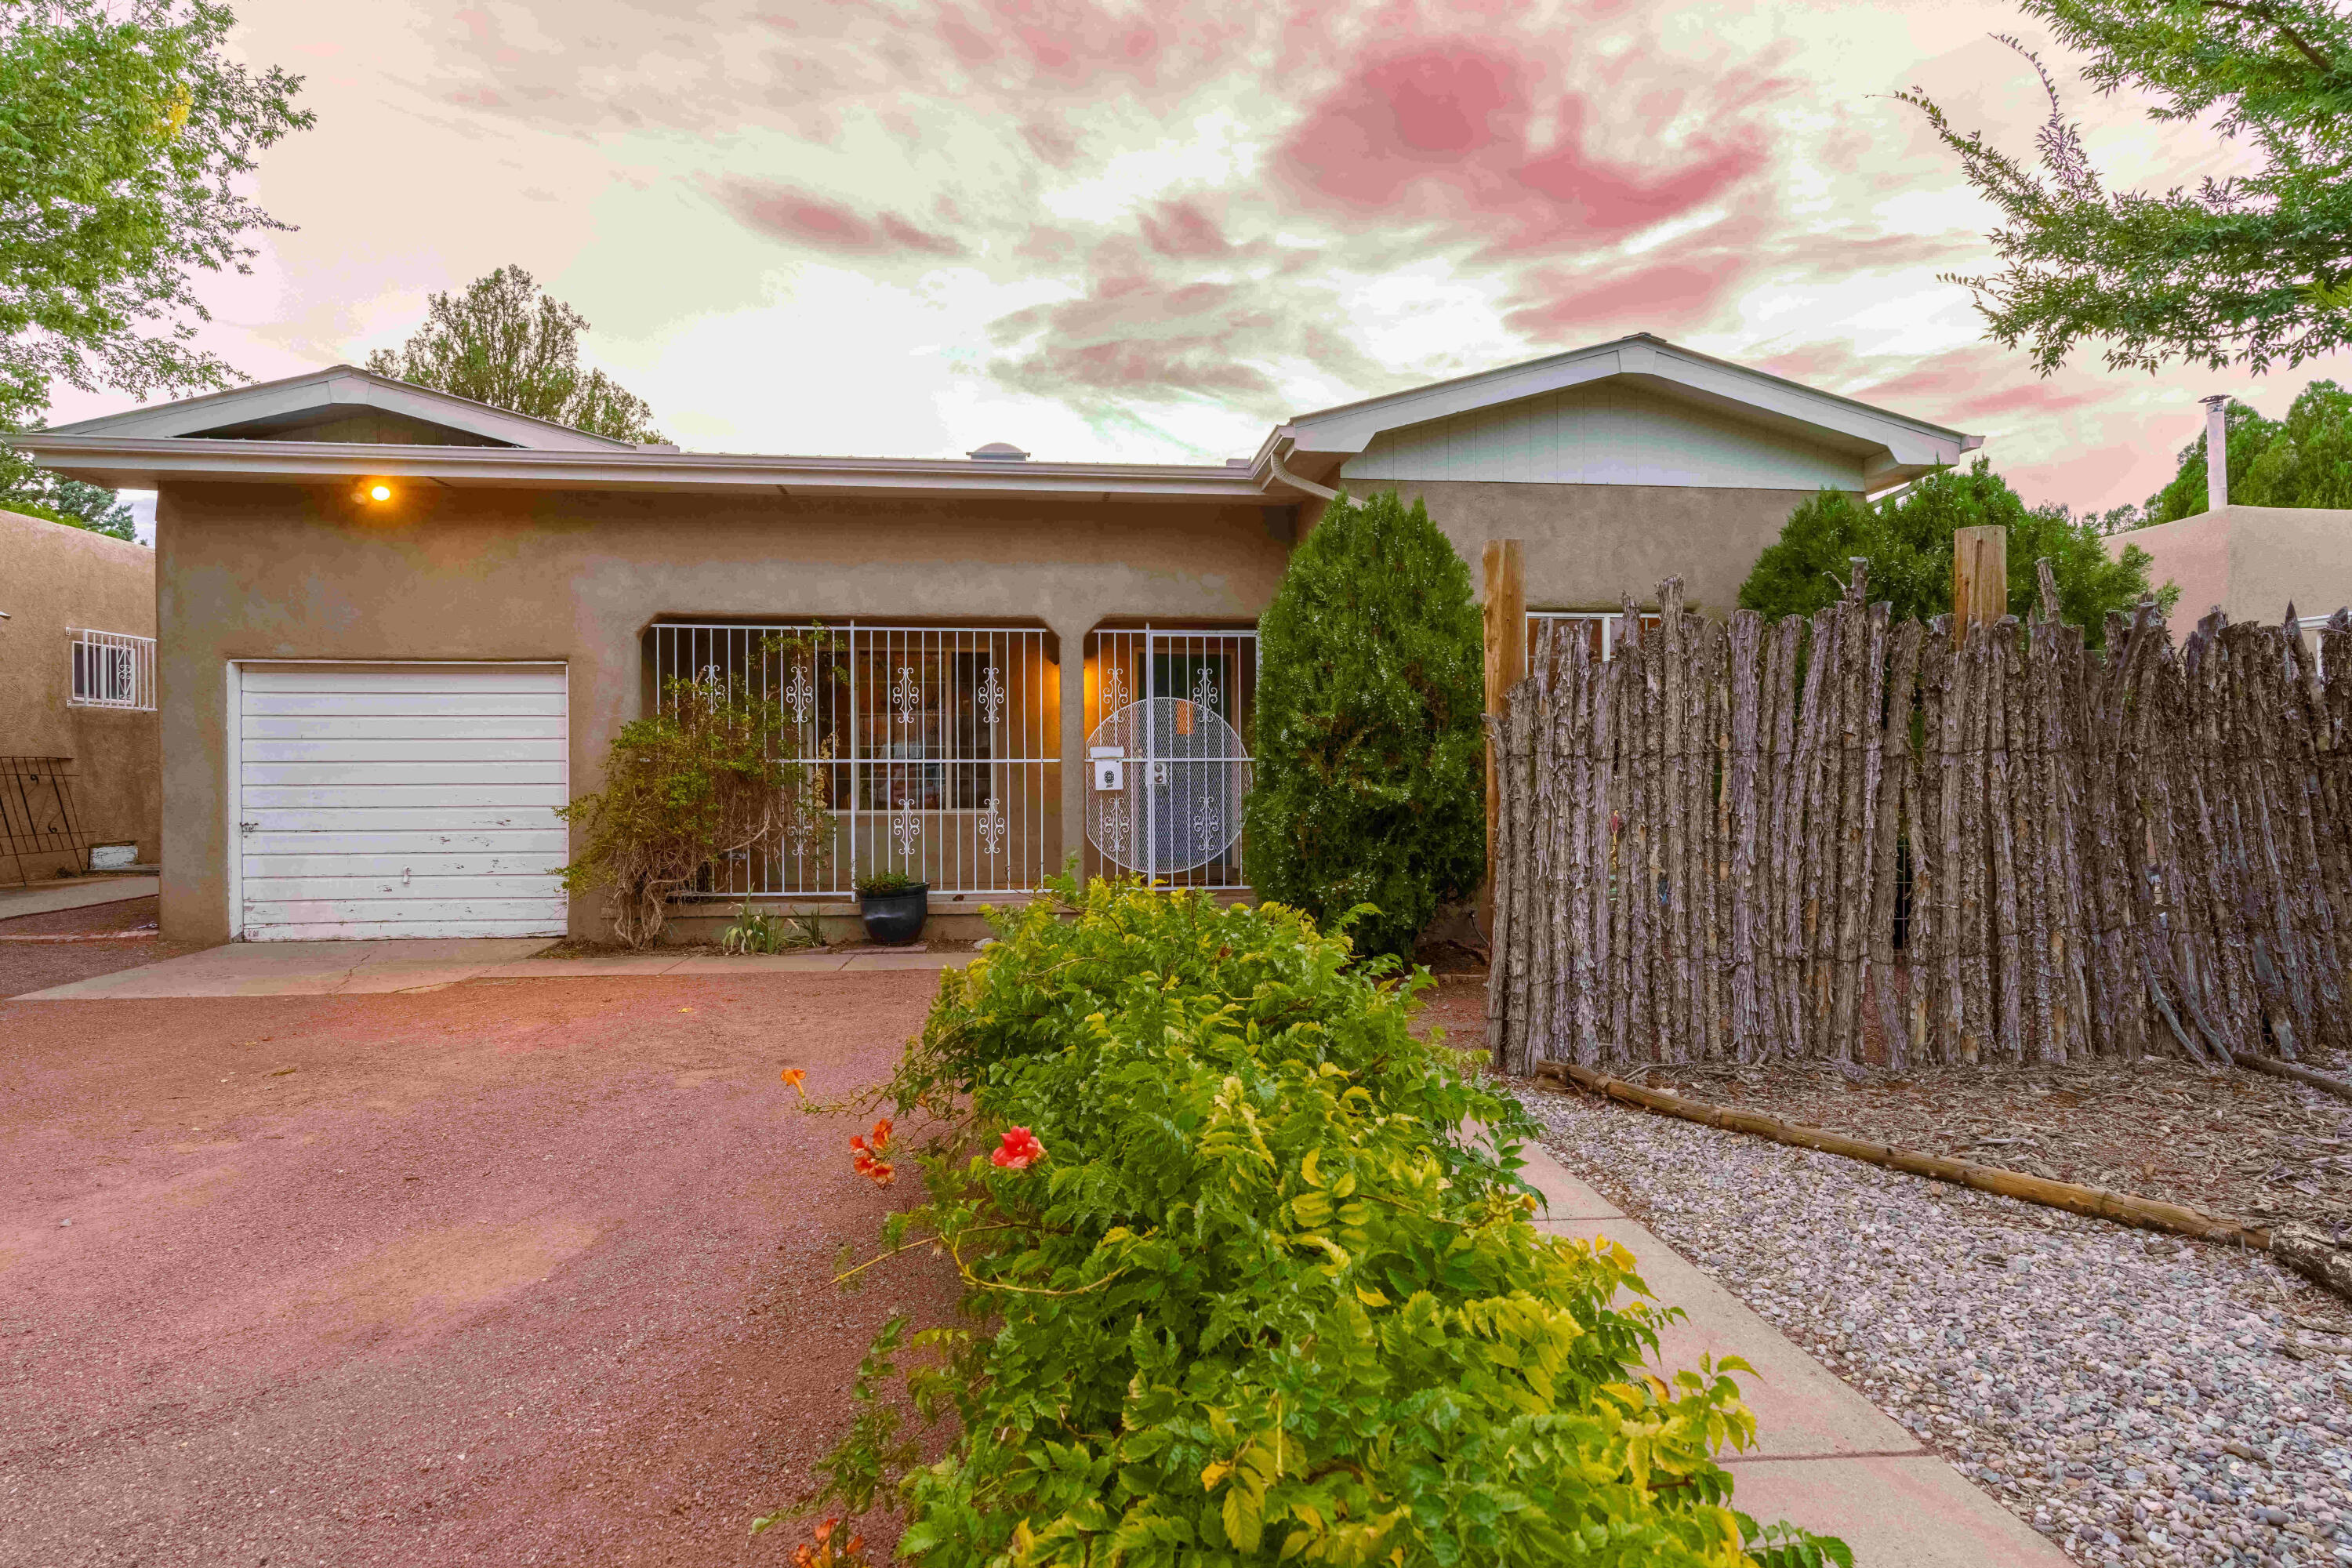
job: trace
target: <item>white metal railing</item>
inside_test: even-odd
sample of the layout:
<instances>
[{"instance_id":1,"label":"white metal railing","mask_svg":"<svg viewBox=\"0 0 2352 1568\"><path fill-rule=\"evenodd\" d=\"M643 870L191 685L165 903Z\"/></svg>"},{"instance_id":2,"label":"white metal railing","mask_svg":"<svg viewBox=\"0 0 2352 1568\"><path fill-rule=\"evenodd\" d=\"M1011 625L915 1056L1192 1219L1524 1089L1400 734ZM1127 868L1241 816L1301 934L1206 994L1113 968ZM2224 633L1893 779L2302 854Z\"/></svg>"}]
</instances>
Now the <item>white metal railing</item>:
<instances>
[{"instance_id":1,"label":"white metal railing","mask_svg":"<svg viewBox=\"0 0 2352 1568\"><path fill-rule=\"evenodd\" d=\"M1528 653L1531 661L1540 653L1546 630L1556 626L1565 635L1572 635L1572 629L1580 623L1586 628L1595 655L1604 662L1612 657L1624 615L1620 611L1530 611L1528 616ZM1636 612L1637 629L1645 631L1663 623L1655 612Z\"/></svg>"},{"instance_id":2,"label":"white metal railing","mask_svg":"<svg viewBox=\"0 0 2352 1568\"><path fill-rule=\"evenodd\" d=\"M71 665L71 705L151 711L155 710L155 640L150 637L84 628L68 628Z\"/></svg>"},{"instance_id":3,"label":"white metal railing","mask_svg":"<svg viewBox=\"0 0 2352 1568\"><path fill-rule=\"evenodd\" d=\"M1244 890L1243 808L1251 781L1256 642L1255 631L1145 627L1090 633L1087 649L1086 867L1090 874L1139 874L1170 885Z\"/></svg>"},{"instance_id":4,"label":"white metal railing","mask_svg":"<svg viewBox=\"0 0 2352 1568\"><path fill-rule=\"evenodd\" d=\"M742 855L709 875L702 897L846 895L862 878L889 871L920 878L940 895L1023 892L1036 888L1060 861L1059 668L1048 632L1030 628L870 625L858 622L778 624L665 622L648 630L652 702L667 701L671 681L720 679L778 703L796 742L795 753L818 771L831 825Z\"/></svg>"}]
</instances>

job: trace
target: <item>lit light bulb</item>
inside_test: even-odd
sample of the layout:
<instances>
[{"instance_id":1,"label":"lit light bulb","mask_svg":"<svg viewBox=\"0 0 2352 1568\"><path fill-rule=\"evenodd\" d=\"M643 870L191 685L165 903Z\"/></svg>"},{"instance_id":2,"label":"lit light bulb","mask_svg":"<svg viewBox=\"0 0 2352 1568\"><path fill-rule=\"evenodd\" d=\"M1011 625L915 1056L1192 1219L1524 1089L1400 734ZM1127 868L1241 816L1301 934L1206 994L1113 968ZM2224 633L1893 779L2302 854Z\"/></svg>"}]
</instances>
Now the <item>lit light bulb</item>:
<instances>
[{"instance_id":1,"label":"lit light bulb","mask_svg":"<svg viewBox=\"0 0 2352 1568\"><path fill-rule=\"evenodd\" d=\"M371 500L377 502L389 500L392 491L387 485L378 484L372 487L368 493Z\"/></svg>"}]
</instances>

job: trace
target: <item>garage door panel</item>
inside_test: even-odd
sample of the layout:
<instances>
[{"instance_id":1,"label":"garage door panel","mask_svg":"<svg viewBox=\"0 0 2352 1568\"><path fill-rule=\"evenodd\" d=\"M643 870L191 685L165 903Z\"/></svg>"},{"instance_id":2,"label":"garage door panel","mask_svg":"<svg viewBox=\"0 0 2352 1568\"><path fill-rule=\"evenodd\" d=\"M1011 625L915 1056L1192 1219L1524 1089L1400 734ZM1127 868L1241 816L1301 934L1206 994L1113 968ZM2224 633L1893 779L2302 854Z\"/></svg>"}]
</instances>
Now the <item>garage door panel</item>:
<instances>
[{"instance_id":1,"label":"garage door panel","mask_svg":"<svg viewBox=\"0 0 2352 1568\"><path fill-rule=\"evenodd\" d=\"M248 689L244 695L244 712L249 716L274 717L331 715L357 717L429 717L444 713L458 717L562 716L565 702L561 693L533 692L435 693L320 693L285 691L255 691Z\"/></svg>"},{"instance_id":2,"label":"garage door panel","mask_svg":"<svg viewBox=\"0 0 2352 1568\"><path fill-rule=\"evenodd\" d=\"M463 831L504 831L541 829L554 821L551 810L541 807L464 806L413 807L402 809L295 807L258 808L247 805L243 820L255 824L252 834L300 832L317 835L394 830Z\"/></svg>"},{"instance_id":3,"label":"garage door panel","mask_svg":"<svg viewBox=\"0 0 2352 1568\"><path fill-rule=\"evenodd\" d=\"M563 690L561 668L541 666L420 666L402 668L334 669L307 667L246 666L239 686L249 692L296 692L316 694L444 693L468 696L498 692L528 692L537 694Z\"/></svg>"},{"instance_id":4,"label":"garage door panel","mask_svg":"<svg viewBox=\"0 0 2352 1568\"><path fill-rule=\"evenodd\" d=\"M561 739L423 737L310 739L280 739L247 736L240 748L247 763L285 765L372 764L532 763L561 770L565 766L566 742ZM279 778L269 782L304 782Z\"/></svg>"},{"instance_id":5,"label":"garage door panel","mask_svg":"<svg viewBox=\"0 0 2352 1568\"><path fill-rule=\"evenodd\" d=\"M245 667L237 748L242 931L250 939L561 934L569 912L559 873L569 854L570 833L553 814L569 797L565 675L560 667L387 667L383 668Z\"/></svg>"},{"instance_id":6,"label":"garage door panel","mask_svg":"<svg viewBox=\"0 0 2352 1568\"><path fill-rule=\"evenodd\" d=\"M339 900L247 900L247 922L268 925L294 925L365 921L394 921L410 923L474 920L553 921L560 928L564 911L562 899L452 899L355 898Z\"/></svg>"},{"instance_id":7,"label":"garage door panel","mask_svg":"<svg viewBox=\"0 0 2352 1568\"><path fill-rule=\"evenodd\" d=\"M247 892L273 878L373 878L397 880L404 870L415 879L461 877L501 878L520 876L537 878L560 869L568 857L562 848L517 853L255 853L249 847L244 861Z\"/></svg>"},{"instance_id":8,"label":"garage door panel","mask_svg":"<svg viewBox=\"0 0 2352 1568\"><path fill-rule=\"evenodd\" d=\"M319 809L323 808L376 809L432 808L451 799L451 790L439 785L410 784L403 785L247 785L245 794L247 820L257 808ZM466 793L468 803L478 809L498 809L513 816L533 809L547 810L564 804L567 796L562 784L496 784Z\"/></svg>"},{"instance_id":9,"label":"garage door panel","mask_svg":"<svg viewBox=\"0 0 2352 1568\"><path fill-rule=\"evenodd\" d=\"M256 759L248 753L244 766L247 789L281 785L387 788L406 785L464 785L470 793L475 786L551 785L561 791L566 775L566 764L560 759L522 762L400 760L293 762ZM409 742L419 749L435 745L434 742Z\"/></svg>"},{"instance_id":10,"label":"garage door panel","mask_svg":"<svg viewBox=\"0 0 2352 1568\"><path fill-rule=\"evenodd\" d=\"M248 747L258 742L399 741L404 740L462 741L466 742L521 740L567 742L567 725L562 715L361 715L346 714L268 715L248 713L243 723L244 744Z\"/></svg>"},{"instance_id":11,"label":"garage door panel","mask_svg":"<svg viewBox=\"0 0 2352 1568\"><path fill-rule=\"evenodd\" d=\"M551 930L542 918L520 920L479 920L400 921L352 921L278 925L247 921L245 935L250 941L389 940L405 938L506 938L561 935L561 929Z\"/></svg>"},{"instance_id":12,"label":"garage door panel","mask_svg":"<svg viewBox=\"0 0 2352 1568\"><path fill-rule=\"evenodd\" d=\"M263 857L323 858L335 855L409 857L449 854L551 857L553 864L569 858L569 835L560 825L550 828L306 832L254 830L242 835L242 844L247 863Z\"/></svg>"},{"instance_id":13,"label":"garage door panel","mask_svg":"<svg viewBox=\"0 0 2352 1568\"><path fill-rule=\"evenodd\" d=\"M465 872L433 877L408 867L410 874L404 880L401 869L370 875L330 874L258 875L249 868L245 881L245 894L249 909L286 902L382 900L468 900L478 902L503 900L546 900L549 867L541 866L509 876Z\"/></svg>"}]
</instances>

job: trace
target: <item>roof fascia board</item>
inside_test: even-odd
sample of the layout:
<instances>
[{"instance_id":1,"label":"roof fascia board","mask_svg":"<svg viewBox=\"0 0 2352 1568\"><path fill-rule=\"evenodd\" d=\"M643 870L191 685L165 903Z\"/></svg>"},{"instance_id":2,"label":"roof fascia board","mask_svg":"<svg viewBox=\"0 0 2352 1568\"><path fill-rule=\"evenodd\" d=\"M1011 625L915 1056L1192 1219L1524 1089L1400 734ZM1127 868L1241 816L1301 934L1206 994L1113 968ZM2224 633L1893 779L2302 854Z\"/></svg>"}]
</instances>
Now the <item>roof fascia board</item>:
<instances>
[{"instance_id":1,"label":"roof fascia board","mask_svg":"<svg viewBox=\"0 0 2352 1568\"><path fill-rule=\"evenodd\" d=\"M635 444L592 434L450 395L387 378L351 366L339 367L58 426L44 434L182 438L205 431L310 410L338 406L373 407L534 450L635 451Z\"/></svg>"},{"instance_id":2,"label":"roof fascia board","mask_svg":"<svg viewBox=\"0 0 2352 1568\"><path fill-rule=\"evenodd\" d=\"M146 439L38 432L7 437L43 468L129 488L150 488L165 481L333 483L372 479L431 482L454 488L759 491L900 497L932 496L1204 500L1263 504L1268 500L1245 470L1224 466L992 464L929 459L773 458L645 450L553 452L510 448L381 446L375 444Z\"/></svg>"}]
</instances>

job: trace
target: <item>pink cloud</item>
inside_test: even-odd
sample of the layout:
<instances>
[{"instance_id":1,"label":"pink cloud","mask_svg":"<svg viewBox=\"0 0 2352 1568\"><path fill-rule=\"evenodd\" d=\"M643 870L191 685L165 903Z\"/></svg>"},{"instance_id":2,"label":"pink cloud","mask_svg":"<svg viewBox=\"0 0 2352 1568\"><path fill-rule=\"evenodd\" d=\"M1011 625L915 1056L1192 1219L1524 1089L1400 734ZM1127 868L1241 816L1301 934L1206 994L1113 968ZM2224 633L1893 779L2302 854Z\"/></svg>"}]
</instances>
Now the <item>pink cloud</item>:
<instances>
[{"instance_id":1,"label":"pink cloud","mask_svg":"<svg viewBox=\"0 0 2352 1568\"><path fill-rule=\"evenodd\" d=\"M1726 125L1723 140L1703 140L1637 168L1596 154L1587 135L1587 106L1574 93L1553 93L1554 132L1541 145L1531 140L1540 76L1530 57L1483 39L1432 39L1370 62L1318 101L1276 152L1276 171L1305 204L1459 224L1504 253L1552 249L1567 242L1619 239L1718 199L1764 170L1769 161L1759 128ZM1659 129L1687 108L1680 91L1654 93L1641 106L1640 119ZM1765 85L1743 77L1735 85L1748 98L1765 96Z\"/></svg>"},{"instance_id":2,"label":"pink cloud","mask_svg":"<svg viewBox=\"0 0 2352 1568\"><path fill-rule=\"evenodd\" d=\"M716 192L723 205L744 225L784 241L849 253L874 255L902 253L938 257L963 255L966 247L952 237L919 227L898 215L884 211L869 216L787 185L733 179L719 184Z\"/></svg>"}]
</instances>

